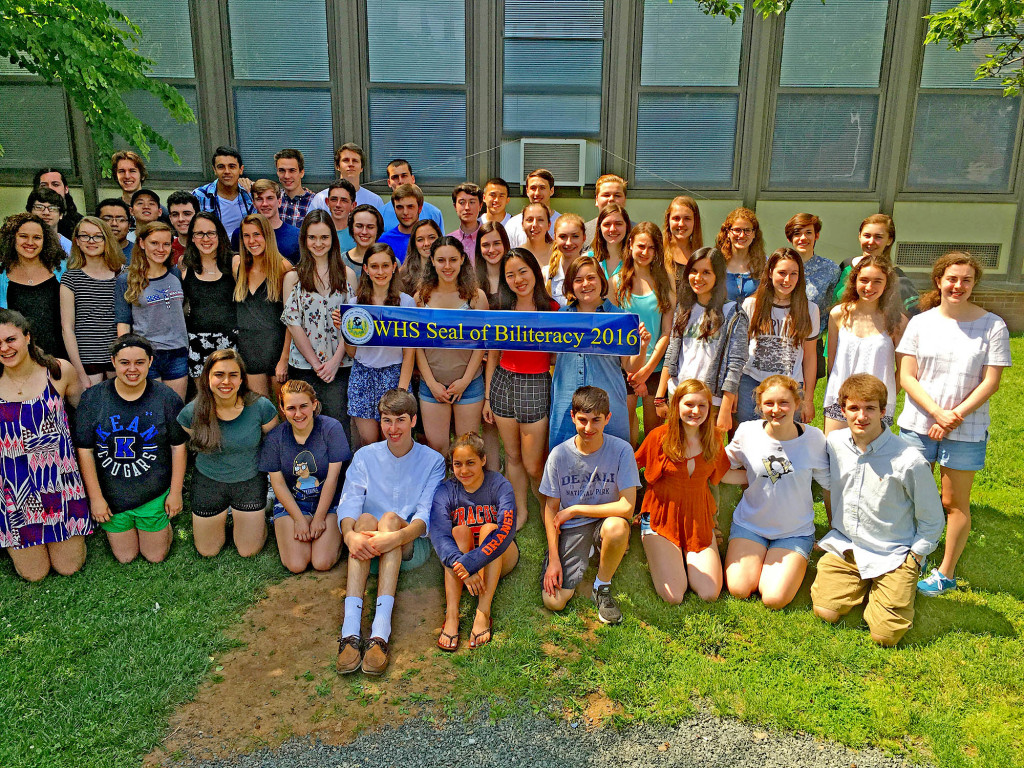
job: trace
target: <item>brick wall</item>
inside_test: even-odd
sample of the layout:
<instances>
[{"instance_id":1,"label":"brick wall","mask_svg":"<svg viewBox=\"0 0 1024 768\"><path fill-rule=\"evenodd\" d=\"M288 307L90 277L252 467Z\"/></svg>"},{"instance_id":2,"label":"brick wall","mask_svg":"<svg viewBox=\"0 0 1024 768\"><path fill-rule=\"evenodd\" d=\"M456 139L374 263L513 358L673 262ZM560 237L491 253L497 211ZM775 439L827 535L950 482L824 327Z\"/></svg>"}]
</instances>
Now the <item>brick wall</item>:
<instances>
[{"instance_id":1,"label":"brick wall","mask_svg":"<svg viewBox=\"0 0 1024 768\"><path fill-rule=\"evenodd\" d=\"M1004 319L1011 332L1024 332L1024 292L1018 292L995 290L977 290L972 293L971 300Z\"/></svg>"}]
</instances>

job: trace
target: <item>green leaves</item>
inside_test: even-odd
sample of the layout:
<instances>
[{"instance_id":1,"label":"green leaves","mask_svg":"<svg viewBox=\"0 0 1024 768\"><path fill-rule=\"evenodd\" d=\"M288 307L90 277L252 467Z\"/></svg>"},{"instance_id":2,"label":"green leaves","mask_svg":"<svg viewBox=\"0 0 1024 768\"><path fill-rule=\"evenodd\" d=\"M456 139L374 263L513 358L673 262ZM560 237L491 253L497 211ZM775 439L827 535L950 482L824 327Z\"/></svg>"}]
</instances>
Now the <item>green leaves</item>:
<instances>
[{"instance_id":1,"label":"green leaves","mask_svg":"<svg viewBox=\"0 0 1024 768\"><path fill-rule=\"evenodd\" d=\"M1000 78L1005 96L1018 96L1024 80L1024 2L1009 0L965 0L958 5L943 12L928 15L929 28L925 41L925 45L945 42L948 48L959 51L963 46L982 41L990 41L996 45L994 51L986 55L986 59L975 71L975 79Z\"/></svg>"},{"instance_id":2,"label":"green leaves","mask_svg":"<svg viewBox=\"0 0 1024 768\"><path fill-rule=\"evenodd\" d=\"M168 85L148 76L154 63L137 52L140 31L127 17L98 0L6 0L0 3L0 55L47 83L63 86L73 104L82 112L100 156L109 156L114 150L114 136L120 136L148 158L152 146L165 151L179 164L180 159L171 144L151 127L138 119L125 103L123 95L132 91L145 90L156 96L179 123L195 122L195 116L179 93Z\"/></svg>"}]
</instances>

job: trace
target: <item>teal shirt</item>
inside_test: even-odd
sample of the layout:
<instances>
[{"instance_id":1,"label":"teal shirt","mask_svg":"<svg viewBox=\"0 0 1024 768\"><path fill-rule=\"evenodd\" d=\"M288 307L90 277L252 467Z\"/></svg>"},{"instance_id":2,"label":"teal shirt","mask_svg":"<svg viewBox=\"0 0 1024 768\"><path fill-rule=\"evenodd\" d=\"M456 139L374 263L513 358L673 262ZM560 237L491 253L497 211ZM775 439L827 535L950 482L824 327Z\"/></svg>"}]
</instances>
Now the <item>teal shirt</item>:
<instances>
[{"instance_id":1,"label":"teal shirt","mask_svg":"<svg viewBox=\"0 0 1024 768\"><path fill-rule=\"evenodd\" d=\"M276 408L267 398L261 397L254 402L244 407L242 413L231 421L218 420L221 436L221 447L219 451L208 453L196 453L196 469L203 475L212 480L225 483L234 483L250 480L258 475L258 456L263 437L262 427L277 416ZM177 420L182 427L191 430L196 402L194 399L180 411Z\"/></svg>"}]
</instances>

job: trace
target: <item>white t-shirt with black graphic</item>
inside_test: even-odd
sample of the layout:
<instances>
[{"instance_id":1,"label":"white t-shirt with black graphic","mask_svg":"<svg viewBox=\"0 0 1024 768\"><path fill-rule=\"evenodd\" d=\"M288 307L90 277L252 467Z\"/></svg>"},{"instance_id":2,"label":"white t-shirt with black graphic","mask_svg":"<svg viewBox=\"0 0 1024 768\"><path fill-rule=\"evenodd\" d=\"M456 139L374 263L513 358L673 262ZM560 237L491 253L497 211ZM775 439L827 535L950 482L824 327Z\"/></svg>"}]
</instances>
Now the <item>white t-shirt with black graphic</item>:
<instances>
[{"instance_id":1,"label":"white t-shirt with black graphic","mask_svg":"<svg viewBox=\"0 0 1024 768\"><path fill-rule=\"evenodd\" d=\"M767 434L764 420L742 422L725 450L734 467L746 469L748 486L733 513L733 522L770 540L814 534L814 516L811 481L815 480L826 490L829 486L829 467L824 433L813 426L798 425L804 432L792 440L778 441Z\"/></svg>"},{"instance_id":2,"label":"white t-shirt with black graphic","mask_svg":"<svg viewBox=\"0 0 1024 768\"><path fill-rule=\"evenodd\" d=\"M789 314L789 307L774 305L771 314L772 334L757 335L750 339L748 357L742 372L760 382L769 376L779 374L792 377L799 383L803 383L803 344L793 342L785 332ZM812 339L818 336L820 329L820 320L818 306L808 300L808 309L811 321L811 332L808 338ZM753 318L755 296L750 296L742 303L742 308L749 318Z\"/></svg>"}]
</instances>

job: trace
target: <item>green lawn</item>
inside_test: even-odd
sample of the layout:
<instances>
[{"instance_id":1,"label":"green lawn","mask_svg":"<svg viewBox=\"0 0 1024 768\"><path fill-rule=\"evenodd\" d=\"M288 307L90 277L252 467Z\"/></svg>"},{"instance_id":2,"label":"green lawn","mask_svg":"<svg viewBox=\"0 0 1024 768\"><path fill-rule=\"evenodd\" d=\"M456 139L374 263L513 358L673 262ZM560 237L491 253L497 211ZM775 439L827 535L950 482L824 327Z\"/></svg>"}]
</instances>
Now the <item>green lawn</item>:
<instances>
[{"instance_id":1,"label":"green lawn","mask_svg":"<svg viewBox=\"0 0 1024 768\"><path fill-rule=\"evenodd\" d=\"M856 615L835 628L818 621L809 609L809 579L791 609L774 614L757 602L725 598L709 606L690 596L681 607L663 605L652 590L638 536L614 582L627 618L621 627L600 627L591 603L577 598L561 616L551 616L540 607L538 577L544 545L536 513L520 537L523 561L500 588L495 602L496 640L484 649L454 656L458 677L454 705L476 710L483 700L492 703L494 717L522 708L555 713L586 709L588 699L599 693L619 704L613 721L674 721L693 712L697 699L721 714L832 738L851 745L874 745L946 766L1024 766L1024 641L1024 515L1019 510L1024 418L1016 406L1024 375L1011 368L993 405L995 433L990 441L987 466L974 485L974 529L959 572L963 589L952 595L918 601L917 623L897 650L874 648ZM286 576L272 543L259 557L246 562L229 550L211 562L199 560L182 526L168 563L119 566L99 537L92 537L88 564L80 575L28 585L18 579L7 557L0 564L0 767L103 768L134 765L161 739L172 707L189 698L209 669L212 656L230 647L225 632L270 583ZM1024 340L1012 340L1015 357L1022 360ZM824 532L824 513L818 506L819 534ZM403 587L423 576L413 572Z\"/></svg>"}]
</instances>

